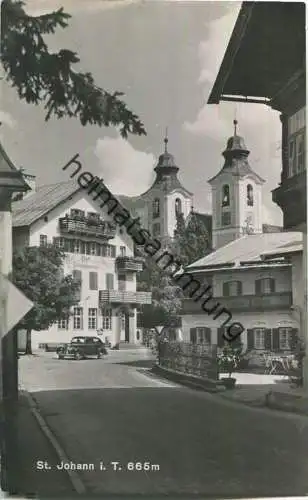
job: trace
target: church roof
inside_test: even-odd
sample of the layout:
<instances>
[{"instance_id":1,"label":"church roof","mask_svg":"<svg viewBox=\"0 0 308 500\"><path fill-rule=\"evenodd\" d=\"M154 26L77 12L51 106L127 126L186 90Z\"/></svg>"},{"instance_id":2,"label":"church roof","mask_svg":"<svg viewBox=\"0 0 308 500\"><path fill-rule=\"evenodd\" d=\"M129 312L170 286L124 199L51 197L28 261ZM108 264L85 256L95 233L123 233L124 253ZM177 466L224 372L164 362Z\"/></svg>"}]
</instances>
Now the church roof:
<instances>
[{"instance_id":1,"label":"church roof","mask_svg":"<svg viewBox=\"0 0 308 500\"><path fill-rule=\"evenodd\" d=\"M284 245L289 244L295 241L302 242L302 233L298 232L279 232L277 233L268 233L247 235L235 240L187 266L187 271L207 270L209 271L214 269L218 270L224 268L239 268L248 263L262 263L262 256L266 253L280 248Z\"/></svg>"},{"instance_id":2,"label":"church roof","mask_svg":"<svg viewBox=\"0 0 308 500\"><path fill-rule=\"evenodd\" d=\"M250 152L247 148L244 141L243 137L237 135L237 120L234 120L234 135L230 137L227 141L226 149L222 153L225 159L225 163L219 172L214 176L207 181L211 183L223 173L229 173L234 176L243 177L249 176L253 178L255 182L263 184L266 181L254 171L251 167L248 161L248 157Z\"/></svg>"}]
</instances>

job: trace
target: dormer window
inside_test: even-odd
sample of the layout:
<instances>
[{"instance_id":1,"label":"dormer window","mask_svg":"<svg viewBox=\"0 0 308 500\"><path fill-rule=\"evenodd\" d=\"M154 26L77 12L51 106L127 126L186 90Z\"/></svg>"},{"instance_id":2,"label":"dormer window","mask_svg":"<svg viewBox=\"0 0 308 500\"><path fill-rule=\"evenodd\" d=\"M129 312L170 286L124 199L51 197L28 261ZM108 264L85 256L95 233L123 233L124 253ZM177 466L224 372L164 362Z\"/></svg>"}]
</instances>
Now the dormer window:
<instances>
[{"instance_id":1,"label":"dormer window","mask_svg":"<svg viewBox=\"0 0 308 500\"><path fill-rule=\"evenodd\" d=\"M77 209L71 209L70 215L73 217L79 217L81 218L85 216L85 212L83 210Z\"/></svg>"},{"instance_id":2,"label":"dormer window","mask_svg":"<svg viewBox=\"0 0 308 500\"><path fill-rule=\"evenodd\" d=\"M153 202L153 218L158 218L160 215L160 201L157 197Z\"/></svg>"},{"instance_id":3,"label":"dormer window","mask_svg":"<svg viewBox=\"0 0 308 500\"><path fill-rule=\"evenodd\" d=\"M182 212L182 203L180 199L178 197L175 201L175 212L176 216L180 215Z\"/></svg>"},{"instance_id":4,"label":"dormer window","mask_svg":"<svg viewBox=\"0 0 308 500\"><path fill-rule=\"evenodd\" d=\"M230 192L229 187L228 185L224 185L222 189L222 207L226 207L230 206Z\"/></svg>"},{"instance_id":5,"label":"dormer window","mask_svg":"<svg viewBox=\"0 0 308 500\"><path fill-rule=\"evenodd\" d=\"M247 187L247 205L249 206L253 206L254 203L253 198L253 186L250 184L248 184Z\"/></svg>"}]
</instances>

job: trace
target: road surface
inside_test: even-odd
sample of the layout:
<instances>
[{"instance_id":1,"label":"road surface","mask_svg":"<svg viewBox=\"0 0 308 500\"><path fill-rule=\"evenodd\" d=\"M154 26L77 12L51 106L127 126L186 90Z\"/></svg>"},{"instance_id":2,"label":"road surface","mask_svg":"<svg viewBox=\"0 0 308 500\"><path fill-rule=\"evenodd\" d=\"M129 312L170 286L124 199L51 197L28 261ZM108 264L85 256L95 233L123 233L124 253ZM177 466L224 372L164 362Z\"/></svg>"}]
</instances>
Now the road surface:
<instances>
[{"instance_id":1,"label":"road surface","mask_svg":"<svg viewBox=\"0 0 308 500\"><path fill-rule=\"evenodd\" d=\"M43 415L70 459L69 467L83 467L79 472L89 494L127 493L144 494L196 494L217 497L304 495L308 493L308 419L304 417L248 407L224 400L217 395L213 395L183 387L148 375L149 356L145 351L127 352L110 352L106 359L80 361L58 360L48 353L20 359L20 381L35 396Z\"/></svg>"}]
</instances>

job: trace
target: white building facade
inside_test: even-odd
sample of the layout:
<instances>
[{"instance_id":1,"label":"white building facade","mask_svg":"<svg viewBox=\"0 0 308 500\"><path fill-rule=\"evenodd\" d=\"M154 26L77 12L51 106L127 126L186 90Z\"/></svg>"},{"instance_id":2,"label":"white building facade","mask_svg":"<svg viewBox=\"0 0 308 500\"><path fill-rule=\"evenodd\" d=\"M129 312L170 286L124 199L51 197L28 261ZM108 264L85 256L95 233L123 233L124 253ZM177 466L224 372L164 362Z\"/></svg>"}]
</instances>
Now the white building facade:
<instances>
[{"instance_id":1,"label":"white building facade","mask_svg":"<svg viewBox=\"0 0 308 500\"><path fill-rule=\"evenodd\" d=\"M75 180L68 183L42 186L24 199L13 204L13 248L24 246L40 246L52 243L65 251L64 274L71 274L81 282L79 301L68 321L64 319L51 326L47 331L32 332L32 346L35 348L44 343L56 343L69 341L74 335L99 335L113 345L122 342L137 344L142 341L137 332L136 323L138 306L143 303L151 303L151 294L146 292L136 292L136 273L142 270L142 262L134 257L134 248L132 238L113 223L112 216L107 214L84 190L78 189Z\"/></svg>"}]
</instances>

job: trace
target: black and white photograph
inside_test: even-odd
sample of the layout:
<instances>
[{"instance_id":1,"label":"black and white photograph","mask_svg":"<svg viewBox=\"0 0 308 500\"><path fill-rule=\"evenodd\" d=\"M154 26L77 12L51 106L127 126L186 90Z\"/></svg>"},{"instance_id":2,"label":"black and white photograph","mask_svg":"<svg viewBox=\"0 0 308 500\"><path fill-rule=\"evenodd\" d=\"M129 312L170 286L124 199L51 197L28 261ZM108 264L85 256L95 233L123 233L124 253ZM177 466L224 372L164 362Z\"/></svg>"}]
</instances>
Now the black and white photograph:
<instances>
[{"instance_id":1,"label":"black and white photograph","mask_svg":"<svg viewBox=\"0 0 308 500\"><path fill-rule=\"evenodd\" d=\"M306 6L305 2L173 0L1 0L0 163L0 498L127 498L214 499L307 497L308 493L308 391L306 121Z\"/></svg>"}]
</instances>

